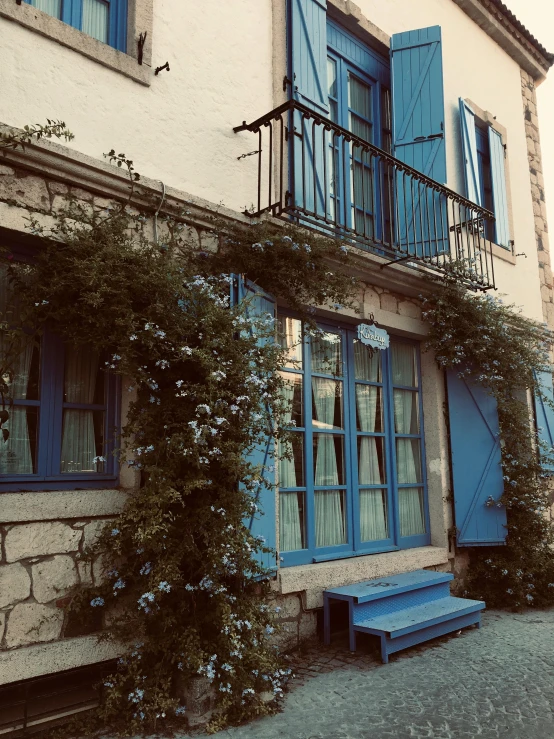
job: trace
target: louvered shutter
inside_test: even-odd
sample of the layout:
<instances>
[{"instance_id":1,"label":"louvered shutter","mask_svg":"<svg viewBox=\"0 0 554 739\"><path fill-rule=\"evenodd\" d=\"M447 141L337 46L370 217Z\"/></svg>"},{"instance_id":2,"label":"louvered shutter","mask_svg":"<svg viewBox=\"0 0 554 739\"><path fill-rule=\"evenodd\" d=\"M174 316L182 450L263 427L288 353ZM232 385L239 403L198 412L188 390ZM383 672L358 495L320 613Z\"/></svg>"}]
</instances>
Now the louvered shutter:
<instances>
[{"instance_id":1,"label":"louvered shutter","mask_svg":"<svg viewBox=\"0 0 554 739\"><path fill-rule=\"evenodd\" d=\"M542 463L544 470L549 472L554 473L554 460L551 456L554 452L554 409L548 404L548 400L554 403L553 377L551 372L541 372L536 375L536 381L544 397L536 393L534 398L536 426L539 439L547 445L548 450L541 450Z\"/></svg>"},{"instance_id":2,"label":"louvered shutter","mask_svg":"<svg viewBox=\"0 0 554 739\"><path fill-rule=\"evenodd\" d=\"M275 441L272 433L268 431L267 438L249 453L247 461L262 470L262 480L254 501L258 509L245 523L252 535L263 541L264 546L270 548L271 552L257 552L255 556L258 562L270 573L276 571L276 526L275 503L275 461L273 451ZM253 283L240 277L236 277L236 297L239 301L247 300L247 315L252 316L267 316L276 317L276 304L274 298ZM271 340L265 337L259 340L265 342Z\"/></svg>"},{"instance_id":3,"label":"louvered shutter","mask_svg":"<svg viewBox=\"0 0 554 739\"><path fill-rule=\"evenodd\" d=\"M497 407L496 401L481 385L467 378L461 379L456 371L447 371L448 400L455 513L458 546L485 546L506 544L506 510L499 502L504 489Z\"/></svg>"},{"instance_id":4,"label":"louvered shutter","mask_svg":"<svg viewBox=\"0 0 554 739\"><path fill-rule=\"evenodd\" d=\"M493 199L495 219L495 240L498 244L508 248L510 240L506 183L505 160L505 152L501 136L498 132L489 126L489 142Z\"/></svg>"},{"instance_id":5,"label":"louvered shutter","mask_svg":"<svg viewBox=\"0 0 554 739\"><path fill-rule=\"evenodd\" d=\"M324 118L329 115L327 76L327 31L326 20L327 0L289 0L289 25L288 32L291 88L293 98ZM294 164L291 173L291 188L295 206L313 216L320 218L325 217L328 185L324 180L324 158L327 154L324 142L322 125L314 125L313 118L307 118L295 110L290 127L294 135L290 137L291 160Z\"/></svg>"},{"instance_id":6,"label":"louvered shutter","mask_svg":"<svg viewBox=\"0 0 554 739\"><path fill-rule=\"evenodd\" d=\"M464 99L460 98L459 102L462 148L464 163L464 170L466 189L466 196L469 200L478 205L482 206L481 192L478 163L475 124L475 116L474 112Z\"/></svg>"},{"instance_id":7,"label":"louvered shutter","mask_svg":"<svg viewBox=\"0 0 554 739\"><path fill-rule=\"evenodd\" d=\"M442 63L441 30L440 25L426 28L395 34L391 37L391 65L393 132L393 153L398 159L440 183L446 183L446 158L444 134L444 101ZM448 222L446 196L416 183L410 176L396 171L397 229L397 238L400 250L416 256L431 256L448 250Z\"/></svg>"}]
</instances>

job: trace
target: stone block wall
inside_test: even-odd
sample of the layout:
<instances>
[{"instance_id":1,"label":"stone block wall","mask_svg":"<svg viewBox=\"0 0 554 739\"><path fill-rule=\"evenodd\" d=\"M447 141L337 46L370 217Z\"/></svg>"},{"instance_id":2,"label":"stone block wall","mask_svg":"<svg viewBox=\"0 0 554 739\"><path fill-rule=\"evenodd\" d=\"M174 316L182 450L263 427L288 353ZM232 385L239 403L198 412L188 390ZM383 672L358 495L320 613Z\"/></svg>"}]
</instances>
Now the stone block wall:
<instances>
[{"instance_id":1,"label":"stone block wall","mask_svg":"<svg viewBox=\"0 0 554 739\"><path fill-rule=\"evenodd\" d=\"M72 623L68 608L71 594L81 586L98 584L103 575L102 564L98 560L89 562L85 556L86 551L96 540L104 525L114 519L106 518L33 522L0 526L0 649L7 650L36 643L46 642L96 630L102 624L83 624L78 628Z\"/></svg>"}]
</instances>

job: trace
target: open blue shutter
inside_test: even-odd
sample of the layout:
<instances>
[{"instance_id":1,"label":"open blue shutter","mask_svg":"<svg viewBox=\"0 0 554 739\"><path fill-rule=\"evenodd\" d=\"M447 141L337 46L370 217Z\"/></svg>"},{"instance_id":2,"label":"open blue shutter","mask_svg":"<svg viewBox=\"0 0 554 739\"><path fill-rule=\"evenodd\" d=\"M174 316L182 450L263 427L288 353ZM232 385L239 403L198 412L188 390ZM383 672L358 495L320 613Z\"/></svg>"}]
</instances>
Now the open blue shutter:
<instances>
[{"instance_id":1,"label":"open blue shutter","mask_svg":"<svg viewBox=\"0 0 554 739\"><path fill-rule=\"evenodd\" d=\"M394 156L440 183L446 183L446 158L444 134L444 105L441 36L440 25L426 28L395 34L391 36L391 64Z\"/></svg>"},{"instance_id":2,"label":"open blue shutter","mask_svg":"<svg viewBox=\"0 0 554 739\"><path fill-rule=\"evenodd\" d=\"M326 118L329 114L327 76L327 29L326 20L327 0L289 0L289 40L290 78L292 82L292 95L296 100ZM314 124L312 119L307 118L295 110L291 127L295 134L290 138L291 158L294 163L291 174L291 189L294 194L294 205L319 219L326 216L326 185L324 181L324 165L323 158L326 154L323 138L323 126Z\"/></svg>"},{"instance_id":3,"label":"open blue shutter","mask_svg":"<svg viewBox=\"0 0 554 739\"><path fill-rule=\"evenodd\" d=\"M456 371L447 371L447 381L455 512L458 546L484 546L505 544L506 534L506 510L498 501L503 493L503 473L502 469L497 406L495 399L479 384L467 378L461 379Z\"/></svg>"},{"instance_id":4,"label":"open blue shutter","mask_svg":"<svg viewBox=\"0 0 554 739\"><path fill-rule=\"evenodd\" d=\"M507 198L505 164L505 152L502 140L501 135L491 127L489 127L489 143L494 210L496 222L495 227L495 240L498 244L508 248L510 239Z\"/></svg>"},{"instance_id":5,"label":"open blue shutter","mask_svg":"<svg viewBox=\"0 0 554 739\"><path fill-rule=\"evenodd\" d=\"M391 73L393 128L393 153L396 158L440 183L446 183L446 158L444 132L444 104L441 35L440 25L427 28L393 34L391 38ZM448 221L446 197L441 193L420 186L407 174L396 171L397 229L398 246L400 250L415 256L430 256L448 251Z\"/></svg>"},{"instance_id":6,"label":"open blue shutter","mask_svg":"<svg viewBox=\"0 0 554 739\"><path fill-rule=\"evenodd\" d=\"M541 372L536 375L536 379L542 393L546 397L541 397L537 394L535 394L534 402L535 406L535 416L538 436L540 440L548 446L548 454L554 454L554 409L547 403L547 399L554 402L553 377L551 372ZM544 451L542 454L542 461L543 469L554 474L554 460L545 456Z\"/></svg>"},{"instance_id":7,"label":"open blue shutter","mask_svg":"<svg viewBox=\"0 0 554 739\"><path fill-rule=\"evenodd\" d=\"M477 148L475 126L475 116L474 112L468 104L460 97L459 102L462 145L462 149L464 161L464 169L466 189L466 196L469 200L478 205L482 206L477 152Z\"/></svg>"},{"instance_id":8,"label":"open blue shutter","mask_svg":"<svg viewBox=\"0 0 554 739\"><path fill-rule=\"evenodd\" d=\"M250 452L247 459L252 465L259 467L262 471L262 483L259 487L255 502L258 508L258 512L252 515L245 523L253 536L262 539L265 546L274 550L268 553L264 552L257 552L256 557L261 566L272 572L276 570L276 527L275 504L275 461L273 453L275 439L269 432L267 438ZM269 314L272 318L276 318L276 304L274 298L253 283L238 276L237 287L237 293L238 301L248 299L247 313L251 316L265 316ZM259 341L269 341L270 339L264 338Z\"/></svg>"}]
</instances>

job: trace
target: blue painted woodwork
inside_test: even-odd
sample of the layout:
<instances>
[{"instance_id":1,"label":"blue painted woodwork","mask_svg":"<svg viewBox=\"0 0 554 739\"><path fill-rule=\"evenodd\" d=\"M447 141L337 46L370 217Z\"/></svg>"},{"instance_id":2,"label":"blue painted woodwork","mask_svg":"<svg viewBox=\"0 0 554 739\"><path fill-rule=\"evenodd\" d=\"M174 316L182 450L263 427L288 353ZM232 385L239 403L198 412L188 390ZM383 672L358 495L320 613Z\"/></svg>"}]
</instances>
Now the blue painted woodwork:
<instances>
[{"instance_id":1,"label":"blue painted woodwork","mask_svg":"<svg viewBox=\"0 0 554 739\"><path fill-rule=\"evenodd\" d=\"M457 371L447 371L447 382L454 499L458 546L505 545L506 533L506 511L500 500L504 489L497 408L495 399L482 386L468 378L459 378Z\"/></svg>"},{"instance_id":2,"label":"blue painted woodwork","mask_svg":"<svg viewBox=\"0 0 554 739\"><path fill-rule=\"evenodd\" d=\"M106 374L105 403L99 404L64 403L63 398L64 372L64 345L60 338L45 329L41 338L39 400L17 399L13 404L19 407L36 406L39 410L39 418L37 438L36 471L32 474L0 474L0 491L63 489L76 488L98 488L113 487L117 482L117 464L113 454L116 430L119 425L120 411L120 382L117 376ZM63 411L64 407L104 411L105 467L105 473L88 472L61 472L61 458Z\"/></svg>"},{"instance_id":3,"label":"blue painted woodwork","mask_svg":"<svg viewBox=\"0 0 554 739\"><path fill-rule=\"evenodd\" d=\"M247 461L261 470L261 481L254 502L258 509L245 523L253 536L263 542L264 546L272 550L268 552L259 551L255 555L256 560L270 573L276 570L276 533L275 496L275 467L274 452L275 440L271 429L268 429L268 434L265 441L255 446L246 457ZM236 280L236 296L239 301L246 301L246 312L249 317L267 318L274 322L276 315L276 303L274 298L253 283L238 276ZM272 340L267 337L260 337L259 342L264 343Z\"/></svg>"},{"instance_id":4,"label":"blue painted woodwork","mask_svg":"<svg viewBox=\"0 0 554 739\"><path fill-rule=\"evenodd\" d=\"M391 35L391 60L394 156L442 184L446 184L446 158L444 134L444 101L440 25Z\"/></svg>"},{"instance_id":5,"label":"blue painted woodwork","mask_svg":"<svg viewBox=\"0 0 554 739\"><path fill-rule=\"evenodd\" d=\"M289 75L291 96L321 115L327 116L329 112L327 80L326 0L289 0L288 38L289 44ZM324 148L322 144L322 131L295 110L292 124L293 134L290 138L291 156L294 165L291 169L291 187L296 199L295 205L321 217L326 217L326 190L324 182ZM300 139L304 140L304 150L300 144Z\"/></svg>"},{"instance_id":6,"label":"blue painted woodwork","mask_svg":"<svg viewBox=\"0 0 554 739\"><path fill-rule=\"evenodd\" d=\"M354 341L357 337L357 331L343 329L332 323L317 323L320 329L340 334L343 340L342 375L335 378L344 382L344 428L332 428L330 433L343 436L345 445L345 484L336 487L345 490L347 541L342 545L315 547L315 490L313 470L313 432L322 433L322 428L312 426L312 378L324 376L311 370L310 338L306 338L302 348L302 367L297 369L286 368L289 373L302 376L305 390L303 396L304 427L296 426L295 431L304 435L304 456L305 484L296 488L280 488L304 494L306 535L305 548L293 551L280 551L281 567L326 561L372 553L390 551L428 545L430 541L428 514L423 415L421 387L405 387L393 383L391 348L379 352L382 363L382 382L356 380L354 370ZM383 540L364 541L361 536L359 515L360 489L385 489L388 535ZM384 442L386 477L385 482L377 484L359 484L357 440L364 435L369 435ZM383 394L383 431L374 433L358 431L356 421L356 383L380 388ZM398 503L399 491L403 488L420 488L423 498L425 533L401 537ZM403 484L398 482L396 462L396 439L409 438L419 441L422 458L422 480L418 483ZM419 390L417 399L420 422L418 434L395 434L394 411L394 390ZM392 337L393 341L417 346L416 342ZM417 377L422 377L417 353Z\"/></svg>"},{"instance_id":7,"label":"blue painted woodwork","mask_svg":"<svg viewBox=\"0 0 554 739\"><path fill-rule=\"evenodd\" d=\"M489 125L488 133L489 139L490 161L492 185L492 193L494 208L495 220L495 242L500 245L509 248L510 244L510 238L506 183L505 160L505 152L501 135Z\"/></svg>"},{"instance_id":8,"label":"blue painted woodwork","mask_svg":"<svg viewBox=\"0 0 554 739\"><path fill-rule=\"evenodd\" d=\"M547 445L548 450L541 450L541 458L543 469L554 474L554 458L551 456L554 451L554 411L547 401L554 402L553 378L552 373L547 371L536 374L536 379L542 394L546 397L542 397L536 392L534 398L536 424L538 436L543 443Z\"/></svg>"},{"instance_id":9,"label":"blue painted woodwork","mask_svg":"<svg viewBox=\"0 0 554 739\"><path fill-rule=\"evenodd\" d=\"M108 6L108 39L107 44L119 50L126 53L127 43L127 32L128 0L103 0L104 4ZM61 5L61 13L60 20L77 29L82 31L82 14L83 4L82 0L62 0ZM34 0L25 0L28 4L35 5Z\"/></svg>"},{"instance_id":10,"label":"blue painted woodwork","mask_svg":"<svg viewBox=\"0 0 554 739\"><path fill-rule=\"evenodd\" d=\"M440 25L391 35L392 110L393 114L393 153L397 158L440 183L446 184L446 155L444 133L444 102L441 39ZM397 233L399 249L407 254L431 256L448 251L448 221L446 196L427 188L422 193L418 187L414 193L413 184L400 173L396 171ZM427 213L440 214L431 219L427 218Z\"/></svg>"},{"instance_id":11,"label":"blue painted woodwork","mask_svg":"<svg viewBox=\"0 0 554 739\"><path fill-rule=\"evenodd\" d=\"M365 44L334 21L327 19L327 42L329 50L347 62L354 72L360 72L372 80L390 88L390 65L389 60L383 57Z\"/></svg>"},{"instance_id":12,"label":"blue painted woodwork","mask_svg":"<svg viewBox=\"0 0 554 739\"><path fill-rule=\"evenodd\" d=\"M466 197L473 202L479 205L483 205L481 189L481 180L479 174L475 122L475 114L471 108L464 99L460 98L459 103L460 117L462 140L462 148L464 163L464 172L466 188Z\"/></svg>"},{"instance_id":13,"label":"blue painted woodwork","mask_svg":"<svg viewBox=\"0 0 554 739\"><path fill-rule=\"evenodd\" d=\"M484 602L451 597L448 584L453 578L452 574L420 570L413 572L405 573L331 589L324 591L324 642L330 644L330 606L333 601L342 600L349 604L349 639L351 652L356 650L356 633L367 633L380 636L382 662L387 663L390 654L410 646L474 623L480 624L480 612L485 606Z\"/></svg>"}]
</instances>

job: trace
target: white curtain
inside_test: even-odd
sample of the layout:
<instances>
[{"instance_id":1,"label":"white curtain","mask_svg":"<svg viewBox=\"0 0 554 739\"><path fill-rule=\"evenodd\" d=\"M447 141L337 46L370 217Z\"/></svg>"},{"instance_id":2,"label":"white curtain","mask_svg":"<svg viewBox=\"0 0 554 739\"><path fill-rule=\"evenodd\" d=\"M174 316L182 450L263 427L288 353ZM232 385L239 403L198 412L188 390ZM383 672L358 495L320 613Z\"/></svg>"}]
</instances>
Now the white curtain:
<instances>
[{"instance_id":1,"label":"white curtain","mask_svg":"<svg viewBox=\"0 0 554 739\"><path fill-rule=\"evenodd\" d=\"M401 536L410 536L425 533L423 502L423 492L421 488L399 488L399 511ZM419 439L396 439L397 465L398 483L414 483L421 482L421 461ZM394 390L394 412L396 433L401 434L418 433L418 414L417 392ZM416 385L417 379L415 372L414 349L410 345L393 344L393 376L395 384L410 386Z\"/></svg>"},{"instance_id":2,"label":"white curtain","mask_svg":"<svg viewBox=\"0 0 554 739\"><path fill-rule=\"evenodd\" d=\"M279 320L279 337L282 348L286 349L286 361L285 366L300 370L302 366L302 323L297 319L282 316Z\"/></svg>"},{"instance_id":3,"label":"white curtain","mask_svg":"<svg viewBox=\"0 0 554 739\"><path fill-rule=\"evenodd\" d=\"M327 333L322 336L314 336L311 340L312 371L318 373L333 375L342 375L341 356L341 351L342 343L340 335L331 333Z\"/></svg>"},{"instance_id":4,"label":"white curtain","mask_svg":"<svg viewBox=\"0 0 554 739\"><path fill-rule=\"evenodd\" d=\"M299 502L297 493L288 493L280 492L279 501L280 547L280 551L290 551L302 549L302 527ZM298 486L295 464L293 444L291 440L285 440L283 444L283 450L290 458L280 457L279 466L279 490ZM294 382L285 380L283 391L284 398L287 402L287 410L284 416L284 425L289 426L292 418L292 402L294 394Z\"/></svg>"},{"instance_id":5,"label":"white curtain","mask_svg":"<svg viewBox=\"0 0 554 739\"><path fill-rule=\"evenodd\" d=\"M61 4L62 0L31 0L31 4L35 7L43 11L48 14L57 18L61 18Z\"/></svg>"},{"instance_id":6,"label":"white curtain","mask_svg":"<svg viewBox=\"0 0 554 739\"><path fill-rule=\"evenodd\" d=\"M0 349L1 365L9 386L9 397L4 397L3 409L9 413L9 418L1 427L9 432L9 439L5 442L0 436L0 474L30 474L34 472L29 433L28 413L37 415L36 408L10 405L13 399L26 399L33 352L32 342L22 344L19 354L14 357L14 344L8 333L0 330ZM0 267L0 320L9 324L17 325L19 321L19 312L17 302L11 292L6 267Z\"/></svg>"},{"instance_id":7,"label":"white curtain","mask_svg":"<svg viewBox=\"0 0 554 739\"><path fill-rule=\"evenodd\" d=\"M362 541L371 541L387 538L387 529L386 512L383 491L378 489L360 489L359 495L360 507L360 529ZM379 464L379 459L377 446L378 442L376 437L359 437L359 485L380 484L385 482ZM376 411L379 388L373 386L356 384L356 400L360 431L375 432Z\"/></svg>"},{"instance_id":8,"label":"white curtain","mask_svg":"<svg viewBox=\"0 0 554 739\"><path fill-rule=\"evenodd\" d=\"M345 526L342 502L343 493L337 489L329 491L316 491L315 496L316 546L330 546L344 543L346 539L345 534ZM335 436L331 434L320 433L314 434L316 459L315 470L315 486L330 486L339 484L339 476L335 445ZM321 378L312 378L312 386L316 419L314 423L314 427L334 428L335 404L340 397L338 393L342 388L341 383Z\"/></svg>"},{"instance_id":9,"label":"white curtain","mask_svg":"<svg viewBox=\"0 0 554 739\"><path fill-rule=\"evenodd\" d=\"M92 410L71 409L64 409L63 424L61 468L62 472L98 471L98 463L93 463L93 459L97 456L94 428L94 418ZM98 355L88 347L81 347L77 348L66 346L64 393L65 402L93 404L99 364Z\"/></svg>"},{"instance_id":10,"label":"white curtain","mask_svg":"<svg viewBox=\"0 0 554 739\"><path fill-rule=\"evenodd\" d=\"M381 356L378 350L372 350L367 346L358 341L354 341L354 348L355 370L355 378L372 382L381 382Z\"/></svg>"},{"instance_id":11,"label":"white curtain","mask_svg":"<svg viewBox=\"0 0 554 739\"><path fill-rule=\"evenodd\" d=\"M108 14L109 12L108 5L100 0L83 0L82 19L82 31L87 34L105 43L108 41Z\"/></svg>"}]
</instances>

